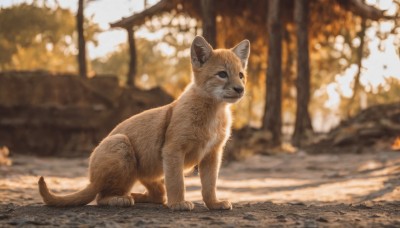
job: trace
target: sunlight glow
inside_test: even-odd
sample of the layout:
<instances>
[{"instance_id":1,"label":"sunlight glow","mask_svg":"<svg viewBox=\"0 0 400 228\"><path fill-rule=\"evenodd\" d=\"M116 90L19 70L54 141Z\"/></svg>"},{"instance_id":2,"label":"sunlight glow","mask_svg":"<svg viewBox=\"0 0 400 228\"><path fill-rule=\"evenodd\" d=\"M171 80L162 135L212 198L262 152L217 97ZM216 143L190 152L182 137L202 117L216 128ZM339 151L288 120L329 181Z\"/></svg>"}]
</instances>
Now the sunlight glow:
<instances>
[{"instance_id":1,"label":"sunlight glow","mask_svg":"<svg viewBox=\"0 0 400 228\"><path fill-rule=\"evenodd\" d=\"M283 203L299 201L314 202L348 202L371 192L377 191L383 187L383 183L388 178L377 175L374 177L369 177L367 182L365 178L357 178L339 181L325 182L321 182L316 179L312 181L308 180L296 179L272 178L237 180L236 181L220 179L219 186L225 186L218 189L218 196L223 199L229 199L233 202L254 201L271 201L274 203ZM185 180L188 189L195 189L186 193L187 198L193 201L201 201L202 197L200 192L201 186L200 181L198 177L192 177Z\"/></svg>"},{"instance_id":2,"label":"sunlight glow","mask_svg":"<svg viewBox=\"0 0 400 228\"><path fill-rule=\"evenodd\" d=\"M370 5L374 5L378 7L379 9L384 10L391 10L389 9L394 8L392 2L394 1L390 0L366 0L366 3Z\"/></svg>"},{"instance_id":3,"label":"sunlight glow","mask_svg":"<svg viewBox=\"0 0 400 228\"><path fill-rule=\"evenodd\" d=\"M127 37L126 32L121 29L110 29L109 23L114 22L124 17L130 16L135 12L141 12L144 8L144 1L130 0L115 0L111 1L93 1L87 4L85 11L85 16L92 19L95 23L97 23L103 31L97 37L99 45L95 46L89 43L88 46L88 55L90 59L92 59L105 56L116 49L121 43L126 43ZM77 10L77 1L65 0L59 0L57 1L47 1L47 5L51 7L56 6L56 2L58 2L62 8L66 8L75 13ZM0 3L0 7L8 7L12 5L24 3L32 3L34 0L2 0ZM150 34L148 32L139 30L136 34L143 37ZM154 4L159 0L148 0L149 7ZM39 4L42 4L42 1L38 0Z\"/></svg>"},{"instance_id":4,"label":"sunlight glow","mask_svg":"<svg viewBox=\"0 0 400 228\"><path fill-rule=\"evenodd\" d=\"M387 84L386 80L392 77L400 80L400 59L396 51L394 44L396 36L392 34L382 41L376 38L377 31L384 32L390 31L394 25L393 23L379 23L376 27L372 26L366 32L368 48L370 52L369 56L362 60L362 68L360 78L360 84L365 88L367 92L376 92L378 86L383 86L386 90L390 89L390 85ZM357 64L353 64L341 74L336 75L335 81L329 84L326 89L329 98L324 105L327 108L334 110L340 105L340 95L349 99L353 94L354 79L358 69ZM335 45L338 49L342 49L343 47L340 43ZM340 42L340 38L336 40Z\"/></svg>"}]
</instances>

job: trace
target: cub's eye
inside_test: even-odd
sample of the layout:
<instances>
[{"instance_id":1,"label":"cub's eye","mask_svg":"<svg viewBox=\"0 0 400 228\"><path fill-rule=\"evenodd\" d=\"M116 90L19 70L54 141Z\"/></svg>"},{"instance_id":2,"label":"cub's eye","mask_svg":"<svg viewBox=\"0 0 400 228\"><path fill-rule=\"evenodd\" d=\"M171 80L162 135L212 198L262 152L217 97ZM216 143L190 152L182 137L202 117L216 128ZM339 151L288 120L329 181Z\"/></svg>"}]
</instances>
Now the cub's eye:
<instances>
[{"instance_id":1,"label":"cub's eye","mask_svg":"<svg viewBox=\"0 0 400 228\"><path fill-rule=\"evenodd\" d=\"M228 78L228 75L226 71L221 71L216 74L221 78Z\"/></svg>"},{"instance_id":2,"label":"cub's eye","mask_svg":"<svg viewBox=\"0 0 400 228\"><path fill-rule=\"evenodd\" d=\"M244 76L242 72L239 73L239 78L242 79L244 78Z\"/></svg>"}]
</instances>

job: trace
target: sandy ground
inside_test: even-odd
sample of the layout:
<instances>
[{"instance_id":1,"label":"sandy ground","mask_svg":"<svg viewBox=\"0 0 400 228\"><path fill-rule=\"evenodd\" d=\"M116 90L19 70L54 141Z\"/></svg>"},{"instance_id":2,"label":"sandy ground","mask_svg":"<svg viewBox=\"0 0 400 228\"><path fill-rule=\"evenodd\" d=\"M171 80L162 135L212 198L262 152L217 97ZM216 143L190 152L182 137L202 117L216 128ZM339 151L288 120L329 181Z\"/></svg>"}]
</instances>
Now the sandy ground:
<instances>
[{"instance_id":1,"label":"sandy ground","mask_svg":"<svg viewBox=\"0 0 400 228\"><path fill-rule=\"evenodd\" d=\"M201 201L199 177L193 174L187 177L185 181L187 191L186 198L195 202L196 208L191 212L173 212L163 206L148 204L137 204L130 208L121 208L99 207L94 204L82 207L68 208L51 208L43 205L37 191L37 178L43 174L51 190L58 193L67 193L83 188L88 182L86 177L87 167L87 159L40 158L24 156L14 156L12 167L0 167L0 227L17 226L53 226L58 225L68 227L130 227L134 226L153 227L255 227L400 227L400 153L391 151L371 154L308 155L304 153L286 154L271 156L253 156L242 162L235 162L223 167L220 174L218 194L220 198L232 200L233 204L233 211L208 211ZM143 187L136 185L132 191L143 191Z\"/></svg>"}]
</instances>

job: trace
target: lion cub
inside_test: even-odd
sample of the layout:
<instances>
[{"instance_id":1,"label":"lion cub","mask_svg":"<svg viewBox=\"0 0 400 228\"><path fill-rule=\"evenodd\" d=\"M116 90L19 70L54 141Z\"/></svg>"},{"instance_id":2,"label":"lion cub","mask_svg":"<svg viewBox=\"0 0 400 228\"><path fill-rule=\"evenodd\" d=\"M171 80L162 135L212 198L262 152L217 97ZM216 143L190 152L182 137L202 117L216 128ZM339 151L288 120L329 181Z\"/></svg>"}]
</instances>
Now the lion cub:
<instances>
[{"instance_id":1,"label":"lion cub","mask_svg":"<svg viewBox=\"0 0 400 228\"><path fill-rule=\"evenodd\" d=\"M86 205L96 198L98 205L123 206L130 206L136 203L147 202L164 204L167 200L167 206L174 210L193 210L193 203L185 200L184 171L198 165L201 179L203 200L209 209L231 210L233 205L228 201L219 201L216 196L216 183L224 145L230 135L231 121L231 114L229 105L240 100L244 93L244 86L246 82L246 67L250 50L250 44L248 40L244 40L231 49L221 49L213 50L203 37L197 36L193 41L191 47L191 62L194 76L191 83L177 100L165 106L149 110L131 117L118 125L94 150L90 157L89 169L90 183L85 189L69 195L60 196L50 193L42 176L39 180L39 191L45 204L52 206L71 206ZM144 193L129 193L136 180L142 183L148 191Z\"/></svg>"}]
</instances>

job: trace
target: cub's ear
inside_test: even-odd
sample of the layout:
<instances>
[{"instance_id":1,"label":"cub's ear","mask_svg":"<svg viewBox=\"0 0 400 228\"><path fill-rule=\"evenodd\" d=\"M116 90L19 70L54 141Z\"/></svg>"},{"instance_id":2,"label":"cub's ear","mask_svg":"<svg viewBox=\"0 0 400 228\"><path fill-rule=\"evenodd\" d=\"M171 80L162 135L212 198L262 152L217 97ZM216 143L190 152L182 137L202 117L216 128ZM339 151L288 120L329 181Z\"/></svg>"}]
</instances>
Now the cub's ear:
<instances>
[{"instance_id":1,"label":"cub's ear","mask_svg":"<svg viewBox=\"0 0 400 228\"><path fill-rule=\"evenodd\" d=\"M196 36L192 43L191 48L191 61L193 66L197 67L201 67L210 57L212 53L213 48L211 46L204 38L200 36Z\"/></svg>"},{"instance_id":2,"label":"cub's ear","mask_svg":"<svg viewBox=\"0 0 400 228\"><path fill-rule=\"evenodd\" d=\"M246 39L242 41L234 47L231 50L238 56L241 61L242 65L243 68L246 69L249 56L250 52L250 44L249 40Z\"/></svg>"}]
</instances>

